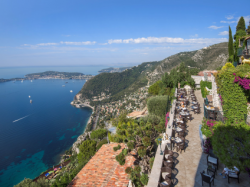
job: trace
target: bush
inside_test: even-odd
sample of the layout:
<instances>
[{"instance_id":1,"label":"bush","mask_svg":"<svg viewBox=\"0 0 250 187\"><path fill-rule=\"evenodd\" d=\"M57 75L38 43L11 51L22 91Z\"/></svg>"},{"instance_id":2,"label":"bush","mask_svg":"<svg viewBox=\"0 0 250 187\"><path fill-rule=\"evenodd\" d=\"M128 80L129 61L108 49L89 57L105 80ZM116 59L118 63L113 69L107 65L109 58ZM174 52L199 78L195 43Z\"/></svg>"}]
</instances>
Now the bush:
<instances>
[{"instance_id":1,"label":"bush","mask_svg":"<svg viewBox=\"0 0 250 187\"><path fill-rule=\"evenodd\" d=\"M151 145L151 139L149 137L146 137L142 138L142 141L143 145L147 147Z\"/></svg>"},{"instance_id":2,"label":"bush","mask_svg":"<svg viewBox=\"0 0 250 187\"><path fill-rule=\"evenodd\" d=\"M103 144L107 144L109 142L105 139L101 141L97 144L97 148L95 149L99 150L101 148Z\"/></svg>"},{"instance_id":3,"label":"bush","mask_svg":"<svg viewBox=\"0 0 250 187\"><path fill-rule=\"evenodd\" d=\"M107 130L105 129L97 129L99 130L92 131L91 136L90 134L91 138L92 139L97 139L102 140L106 135L107 137Z\"/></svg>"},{"instance_id":4,"label":"bush","mask_svg":"<svg viewBox=\"0 0 250 187\"><path fill-rule=\"evenodd\" d=\"M141 170L141 167L140 166L136 166L134 167L134 171L136 174L140 174Z\"/></svg>"},{"instance_id":5,"label":"bush","mask_svg":"<svg viewBox=\"0 0 250 187\"><path fill-rule=\"evenodd\" d=\"M119 145L115 147L113 147L113 150L116 151L120 149L122 147Z\"/></svg>"},{"instance_id":6,"label":"bush","mask_svg":"<svg viewBox=\"0 0 250 187\"><path fill-rule=\"evenodd\" d=\"M130 174L132 170L132 168L131 167L127 167L125 170L125 173Z\"/></svg>"},{"instance_id":7,"label":"bush","mask_svg":"<svg viewBox=\"0 0 250 187\"><path fill-rule=\"evenodd\" d=\"M167 106L168 104L168 97L166 96L154 96L156 97L152 97L148 99L147 104L148 110L150 114L154 114L155 115L160 116L160 117L165 115Z\"/></svg>"},{"instance_id":8,"label":"bush","mask_svg":"<svg viewBox=\"0 0 250 187\"><path fill-rule=\"evenodd\" d=\"M127 145L130 150L134 149L134 145L135 147L134 142L128 142Z\"/></svg>"},{"instance_id":9,"label":"bush","mask_svg":"<svg viewBox=\"0 0 250 187\"><path fill-rule=\"evenodd\" d=\"M123 149L122 152L125 157L128 153L128 149Z\"/></svg>"},{"instance_id":10,"label":"bush","mask_svg":"<svg viewBox=\"0 0 250 187\"><path fill-rule=\"evenodd\" d=\"M222 71L223 70L230 68L235 68L232 63L228 62L222 67Z\"/></svg>"},{"instance_id":11,"label":"bush","mask_svg":"<svg viewBox=\"0 0 250 187\"><path fill-rule=\"evenodd\" d=\"M206 88L207 86L208 89L212 89L212 82L206 81L201 81L200 84L202 96L204 98L206 98L207 95L209 95L209 93Z\"/></svg>"},{"instance_id":12,"label":"bush","mask_svg":"<svg viewBox=\"0 0 250 187\"><path fill-rule=\"evenodd\" d=\"M154 84L149 87L148 92L149 93L154 95L158 95L163 85L162 81L160 80L154 83Z\"/></svg>"},{"instance_id":13,"label":"bush","mask_svg":"<svg viewBox=\"0 0 250 187\"><path fill-rule=\"evenodd\" d=\"M138 148L138 154L142 159L146 154L146 148L142 146Z\"/></svg>"},{"instance_id":14,"label":"bush","mask_svg":"<svg viewBox=\"0 0 250 187\"><path fill-rule=\"evenodd\" d=\"M85 140L87 141L83 141L83 142L79 147L80 153L76 156L78 156L78 159L79 163L86 161L84 160L88 160L95 154L96 150L96 141L92 140Z\"/></svg>"},{"instance_id":15,"label":"bush","mask_svg":"<svg viewBox=\"0 0 250 187\"><path fill-rule=\"evenodd\" d=\"M147 185L148 181L148 175L143 173L142 174L140 178L140 180L143 185Z\"/></svg>"},{"instance_id":16,"label":"bush","mask_svg":"<svg viewBox=\"0 0 250 187\"><path fill-rule=\"evenodd\" d=\"M125 157L123 153L121 152L120 154L116 156L116 160L118 161L120 165L124 165L125 163Z\"/></svg>"}]
</instances>

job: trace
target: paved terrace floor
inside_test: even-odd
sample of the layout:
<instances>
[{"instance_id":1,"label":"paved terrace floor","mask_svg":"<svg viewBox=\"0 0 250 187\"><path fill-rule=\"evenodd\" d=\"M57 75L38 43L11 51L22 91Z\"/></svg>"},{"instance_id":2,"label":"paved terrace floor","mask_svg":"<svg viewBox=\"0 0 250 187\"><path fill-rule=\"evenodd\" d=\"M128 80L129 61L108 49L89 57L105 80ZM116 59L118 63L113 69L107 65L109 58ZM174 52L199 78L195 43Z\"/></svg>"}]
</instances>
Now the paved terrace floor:
<instances>
[{"instance_id":1,"label":"paved terrace floor","mask_svg":"<svg viewBox=\"0 0 250 187\"><path fill-rule=\"evenodd\" d=\"M199 125L201 124L204 114L203 107L203 99L201 95L201 90L196 90L195 94L201 106L201 114L195 114L194 115L192 111L193 120L188 122L187 125L188 134L186 136L186 140L187 146L185 152L180 153L180 152L176 153L176 162L175 169L173 169L173 173L174 177L172 176L173 187L201 187L202 185L201 177L200 173L207 168L206 154L202 153L200 137L199 136ZM217 175L215 175L214 186L217 187L250 187L250 179L246 173L241 172L240 177L240 183L235 179L230 179L230 184L228 184L228 180L223 178L219 174L224 168L223 164L219 163L219 170L217 171ZM204 182L202 186L206 187L210 185Z\"/></svg>"}]
</instances>

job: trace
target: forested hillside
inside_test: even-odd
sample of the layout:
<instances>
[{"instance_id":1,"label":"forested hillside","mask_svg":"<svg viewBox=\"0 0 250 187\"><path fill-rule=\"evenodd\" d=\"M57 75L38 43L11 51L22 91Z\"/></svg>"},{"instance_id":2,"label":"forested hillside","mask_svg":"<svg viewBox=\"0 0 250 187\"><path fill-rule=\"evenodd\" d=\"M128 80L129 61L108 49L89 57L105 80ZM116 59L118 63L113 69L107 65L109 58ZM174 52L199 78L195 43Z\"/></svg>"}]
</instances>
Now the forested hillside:
<instances>
[{"instance_id":1,"label":"forested hillside","mask_svg":"<svg viewBox=\"0 0 250 187\"><path fill-rule=\"evenodd\" d=\"M142 65L135 66L120 73L102 73L87 81L83 87L80 92L85 99L90 99L94 96L100 95L102 91L103 92L107 94L111 94L110 98L105 100L104 102L116 100L118 100L126 94L133 92L139 88L147 85L148 81L147 76L146 77L147 72L152 72L160 62L147 62L145 63L140 64Z\"/></svg>"},{"instance_id":2,"label":"forested hillside","mask_svg":"<svg viewBox=\"0 0 250 187\"><path fill-rule=\"evenodd\" d=\"M145 86L149 83L151 84L155 82L160 79L165 72L170 72L171 69L177 66L183 61L187 66L200 68L200 70L209 69L215 69L225 64L228 57L228 43L224 42L207 47L199 50L187 52L181 52L177 54L171 56L161 61L151 62L146 62L139 65L130 69L124 71L120 73L102 73L89 80L83 87L80 92L85 99L92 99L93 96L97 96L101 94L101 92L105 92L106 94L111 93L111 97L100 102L106 102L118 100L122 98L126 94L133 92L139 88Z\"/></svg>"}]
</instances>

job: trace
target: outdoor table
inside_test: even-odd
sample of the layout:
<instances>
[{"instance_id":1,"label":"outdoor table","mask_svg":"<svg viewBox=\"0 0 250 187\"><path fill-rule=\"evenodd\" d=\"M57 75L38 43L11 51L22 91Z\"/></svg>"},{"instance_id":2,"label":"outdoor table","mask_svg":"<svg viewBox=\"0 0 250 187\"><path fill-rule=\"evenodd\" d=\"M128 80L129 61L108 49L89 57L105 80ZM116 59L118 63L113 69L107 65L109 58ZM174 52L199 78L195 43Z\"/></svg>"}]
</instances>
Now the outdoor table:
<instances>
[{"instance_id":1,"label":"outdoor table","mask_svg":"<svg viewBox=\"0 0 250 187\"><path fill-rule=\"evenodd\" d=\"M198 104L198 102L192 102L192 104Z\"/></svg>"},{"instance_id":2,"label":"outdoor table","mask_svg":"<svg viewBox=\"0 0 250 187\"><path fill-rule=\"evenodd\" d=\"M190 108L197 109L199 108L197 106L193 106Z\"/></svg>"},{"instance_id":3,"label":"outdoor table","mask_svg":"<svg viewBox=\"0 0 250 187\"><path fill-rule=\"evenodd\" d=\"M176 143L181 143L182 141L179 137L173 138L172 136L172 140Z\"/></svg>"},{"instance_id":4,"label":"outdoor table","mask_svg":"<svg viewBox=\"0 0 250 187\"><path fill-rule=\"evenodd\" d=\"M188 116L190 114L187 112L180 112L180 115L184 116Z\"/></svg>"},{"instance_id":5,"label":"outdoor table","mask_svg":"<svg viewBox=\"0 0 250 187\"><path fill-rule=\"evenodd\" d=\"M177 118L176 121L176 122L185 123L183 121Z\"/></svg>"},{"instance_id":6,"label":"outdoor table","mask_svg":"<svg viewBox=\"0 0 250 187\"><path fill-rule=\"evenodd\" d=\"M204 107L208 110L210 110L214 111L216 109L213 107L206 106Z\"/></svg>"},{"instance_id":7,"label":"outdoor table","mask_svg":"<svg viewBox=\"0 0 250 187\"><path fill-rule=\"evenodd\" d=\"M179 132L183 131L181 130L184 130L179 127L175 128L175 131Z\"/></svg>"}]
</instances>

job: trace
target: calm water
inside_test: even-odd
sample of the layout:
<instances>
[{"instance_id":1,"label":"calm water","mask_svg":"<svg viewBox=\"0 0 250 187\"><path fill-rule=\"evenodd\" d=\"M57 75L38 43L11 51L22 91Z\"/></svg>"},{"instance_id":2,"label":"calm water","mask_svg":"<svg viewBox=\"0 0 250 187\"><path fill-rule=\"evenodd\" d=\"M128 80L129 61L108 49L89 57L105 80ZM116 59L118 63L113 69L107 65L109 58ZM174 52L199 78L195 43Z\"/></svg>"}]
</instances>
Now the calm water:
<instances>
[{"instance_id":1,"label":"calm water","mask_svg":"<svg viewBox=\"0 0 250 187\"><path fill-rule=\"evenodd\" d=\"M79 135L83 133L87 122L92 112L89 108L77 109L69 104L73 99L74 95L81 89L85 81L81 80L33 80L33 82L25 81L22 84L20 81L14 82L0 83L0 171L0 187L7 187L12 186L18 183L25 178L35 178L42 172L51 167L59 162L60 156L65 150L69 149L76 140ZM33 104L29 103L32 98ZM73 93L69 92L73 89ZM66 85L65 81L69 82ZM31 98L28 97L30 94Z\"/></svg>"}]
</instances>

